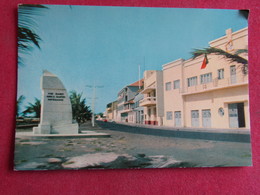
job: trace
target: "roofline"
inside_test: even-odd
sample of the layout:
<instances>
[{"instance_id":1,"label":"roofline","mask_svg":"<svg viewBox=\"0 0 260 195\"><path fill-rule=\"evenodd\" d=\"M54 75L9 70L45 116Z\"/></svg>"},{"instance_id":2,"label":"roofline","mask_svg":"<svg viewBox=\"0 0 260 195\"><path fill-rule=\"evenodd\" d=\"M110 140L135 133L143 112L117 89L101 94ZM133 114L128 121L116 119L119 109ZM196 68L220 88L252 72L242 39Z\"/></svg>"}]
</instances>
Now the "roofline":
<instances>
[{"instance_id":1,"label":"roofline","mask_svg":"<svg viewBox=\"0 0 260 195\"><path fill-rule=\"evenodd\" d=\"M209 45L210 45L216 42L226 38L227 35L225 35L223 36L218 38L207 43L209 43ZM237 31L233 32L232 31L232 35L234 35L246 30L248 30L248 27L244 27L246 28L243 28Z\"/></svg>"},{"instance_id":2,"label":"roofline","mask_svg":"<svg viewBox=\"0 0 260 195\"><path fill-rule=\"evenodd\" d=\"M169 68L173 66L179 65L181 64L179 63L183 63L185 66L185 63L189 63L189 62L194 59L192 57L187 59L186 60L182 58L177 59L173 61L167 63L163 65L162 64L162 69L165 70ZM211 44L216 42L218 41L226 38L226 35L225 35L221 37L216 39L209 42L208 42L209 44L209 48ZM234 35L244 31L248 30L248 27L244 27L246 28L243 28L237 31L233 32L232 31L232 35ZM203 55L196 57L197 58L201 57ZM170 66L171 64L172 66ZM168 67L169 65L170 67Z\"/></svg>"},{"instance_id":3,"label":"roofline","mask_svg":"<svg viewBox=\"0 0 260 195\"><path fill-rule=\"evenodd\" d=\"M145 80L143 78L141 79L136 81L128 85L127 85L121 89L118 93L119 96L119 93L125 89L125 88L130 87L140 87L138 86L130 86L133 84L139 81ZM141 84L141 86L142 86L142 85Z\"/></svg>"}]
</instances>

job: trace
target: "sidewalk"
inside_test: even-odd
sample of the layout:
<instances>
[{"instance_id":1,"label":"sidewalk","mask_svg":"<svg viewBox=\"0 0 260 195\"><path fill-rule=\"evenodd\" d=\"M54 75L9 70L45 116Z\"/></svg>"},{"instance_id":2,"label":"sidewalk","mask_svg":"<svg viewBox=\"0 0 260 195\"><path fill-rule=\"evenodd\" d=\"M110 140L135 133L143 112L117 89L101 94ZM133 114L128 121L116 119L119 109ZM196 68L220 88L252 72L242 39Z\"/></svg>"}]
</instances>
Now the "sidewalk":
<instances>
[{"instance_id":1,"label":"sidewalk","mask_svg":"<svg viewBox=\"0 0 260 195\"><path fill-rule=\"evenodd\" d=\"M109 130L125 132L137 134L141 134L158 136L169 137L179 138L194 139L211 140L220 141L237 142L250 143L251 138L250 137L250 131L247 129L218 129L214 128L210 129L198 128L174 128L158 126L146 125L134 124L128 123L102 122L98 122L98 125L104 129L108 129Z\"/></svg>"},{"instance_id":2,"label":"sidewalk","mask_svg":"<svg viewBox=\"0 0 260 195\"><path fill-rule=\"evenodd\" d=\"M16 131L16 138L26 137L35 138L64 138L68 139L75 138L98 138L111 137L111 135L106 133L101 132L97 132L98 130L102 130L99 126L95 125L93 128L90 121L87 121L86 123L79 125L80 133L76 134L34 134L31 128L36 125L26 125L22 126L19 130L21 131ZM23 131L22 127L27 128L31 127L30 130L31 131Z\"/></svg>"},{"instance_id":3,"label":"sidewalk","mask_svg":"<svg viewBox=\"0 0 260 195\"><path fill-rule=\"evenodd\" d=\"M77 134L33 134L33 132L16 132L16 133L15 137L18 138L24 137L37 138L64 138L68 139L79 138L98 138L111 137L111 135L106 133L101 133L93 131L82 131L81 133Z\"/></svg>"}]
</instances>

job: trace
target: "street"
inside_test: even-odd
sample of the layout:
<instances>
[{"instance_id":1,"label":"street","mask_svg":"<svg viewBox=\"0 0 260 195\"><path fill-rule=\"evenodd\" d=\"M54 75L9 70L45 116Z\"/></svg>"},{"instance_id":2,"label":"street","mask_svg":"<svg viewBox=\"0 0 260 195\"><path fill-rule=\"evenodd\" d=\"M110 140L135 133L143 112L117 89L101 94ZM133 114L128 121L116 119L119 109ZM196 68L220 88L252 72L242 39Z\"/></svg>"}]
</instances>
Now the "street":
<instances>
[{"instance_id":1,"label":"street","mask_svg":"<svg viewBox=\"0 0 260 195\"><path fill-rule=\"evenodd\" d=\"M131 126L115 123L105 123L101 121L96 121L99 126L105 129L107 129L117 131L133 133L138 134L151 135L167 137L183 138L200 139L209 140L222 141L237 142L241 142L250 143L250 134L226 133L205 132L203 132L191 131L193 130L187 131L182 131L181 129L175 130L167 130L162 128L158 128L154 129L155 128L149 128L149 126L143 127L139 127Z\"/></svg>"},{"instance_id":2,"label":"street","mask_svg":"<svg viewBox=\"0 0 260 195\"><path fill-rule=\"evenodd\" d=\"M166 133L164 136L153 135L149 135L148 129L136 128L111 123L97 122L98 126L93 128L90 124L85 124L81 126L81 130L94 130L98 132L108 133L112 136L108 138L69 138L71 139L39 138L35 137L29 139L24 137L16 138L15 167L18 170L74 169L91 168L134 168L138 167L143 168L162 167L160 168L175 167L201 167L234 166L251 166L251 145L247 142L222 141L173 137L175 136Z\"/></svg>"}]
</instances>

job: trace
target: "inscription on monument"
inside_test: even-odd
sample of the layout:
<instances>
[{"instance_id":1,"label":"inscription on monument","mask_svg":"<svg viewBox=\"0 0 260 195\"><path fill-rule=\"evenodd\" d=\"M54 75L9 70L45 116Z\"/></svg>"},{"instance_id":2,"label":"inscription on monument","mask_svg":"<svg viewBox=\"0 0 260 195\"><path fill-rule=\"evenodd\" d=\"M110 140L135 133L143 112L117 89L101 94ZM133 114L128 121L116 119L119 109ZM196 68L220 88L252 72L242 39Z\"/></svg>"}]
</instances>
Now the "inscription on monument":
<instances>
[{"instance_id":1,"label":"inscription on monument","mask_svg":"<svg viewBox=\"0 0 260 195\"><path fill-rule=\"evenodd\" d=\"M46 98L47 96L47 100L50 101L64 101L64 100L66 97L64 93L54 93L48 92Z\"/></svg>"}]
</instances>

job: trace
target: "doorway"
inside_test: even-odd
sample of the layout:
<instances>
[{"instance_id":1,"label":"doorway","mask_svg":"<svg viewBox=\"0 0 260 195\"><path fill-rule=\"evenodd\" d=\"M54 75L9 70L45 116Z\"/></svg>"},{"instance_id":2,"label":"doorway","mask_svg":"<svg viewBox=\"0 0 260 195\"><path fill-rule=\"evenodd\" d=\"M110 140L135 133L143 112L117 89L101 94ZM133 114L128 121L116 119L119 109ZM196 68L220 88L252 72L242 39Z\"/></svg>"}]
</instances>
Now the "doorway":
<instances>
[{"instance_id":1,"label":"doorway","mask_svg":"<svg viewBox=\"0 0 260 195\"><path fill-rule=\"evenodd\" d=\"M234 103L232 104L228 104L229 116L229 124L230 128L240 128L245 127L245 120L244 107L244 103Z\"/></svg>"},{"instance_id":2,"label":"doorway","mask_svg":"<svg viewBox=\"0 0 260 195\"><path fill-rule=\"evenodd\" d=\"M174 119L175 123L174 126L177 127L181 127L181 112L179 111L175 111L174 114Z\"/></svg>"},{"instance_id":3,"label":"doorway","mask_svg":"<svg viewBox=\"0 0 260 195\"><path fill-rule=\"evenodd\" d=\"M194 127L199 127L199 111L197 110L192 110L191 113L191 126Z\"/></svg>"}]
</instances>

